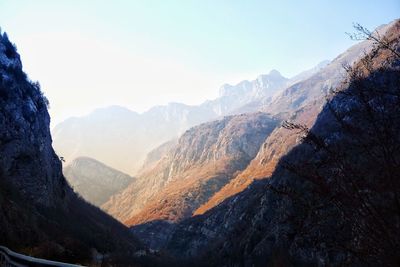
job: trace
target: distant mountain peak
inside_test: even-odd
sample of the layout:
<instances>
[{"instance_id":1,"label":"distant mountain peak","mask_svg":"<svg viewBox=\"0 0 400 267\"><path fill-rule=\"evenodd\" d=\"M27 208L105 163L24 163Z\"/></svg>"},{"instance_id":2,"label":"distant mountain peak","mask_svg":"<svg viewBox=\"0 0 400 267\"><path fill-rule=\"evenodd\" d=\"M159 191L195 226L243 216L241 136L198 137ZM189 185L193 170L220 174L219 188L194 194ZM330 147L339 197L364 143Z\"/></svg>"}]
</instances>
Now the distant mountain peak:
<instances>
[{"instance_id":1,"label":"distant mountain peak","mask_svg":"<svg viewBox=\"0 0 400 267\"><path fill-rule=\"evenodd\" d=\"M272 69L269 73L269 74L267 75L276 77L280 77L284 78L278 70L274 69Z\"/></svg>"},{"instance_id":2,"label":"distant mountain peak","mask_svg":"<svg viewBox=\"0 0 400 267\"><path fill-rule=\"evenodd\" d=\"M248 80L244 80L240 82L235 85L227 84L223 84L220 88L219 93L219 97L232 96L256 98L255 96L259 97L265 94L270 95L272 92L281 87L286 83L288 79L281 75L282 74L278 71L274 69L267 74L260 75L254 80L250 81ZM264 90L268 89L268 92L258 92L259 87Z\"/></svg>"}]
</instances>

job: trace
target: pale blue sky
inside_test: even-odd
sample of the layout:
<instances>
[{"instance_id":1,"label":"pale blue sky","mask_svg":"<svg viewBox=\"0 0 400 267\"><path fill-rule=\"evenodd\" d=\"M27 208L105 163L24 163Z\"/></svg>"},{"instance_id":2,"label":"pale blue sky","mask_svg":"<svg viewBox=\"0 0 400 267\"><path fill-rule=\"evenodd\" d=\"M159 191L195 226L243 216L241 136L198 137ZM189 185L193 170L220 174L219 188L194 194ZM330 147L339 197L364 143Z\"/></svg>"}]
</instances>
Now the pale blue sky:
<instances>
[{"instance_id":1,"label":"pale blue sky","mask_svg":"<svg viewBox=\"0 0 400 267\"><path fill-rule=\"evenodd\" d=\"M400 16L400 0L363 1L355 0L257 1L253 0L231 1L208 0L188 1L148 1L46 1L0 0L0 26L6 31L21 53L25 69L33 80L39 80L51 103L51 114L55 123L71 115L81 115L96 107L117 104L142 112L153 105L174 101L195 104L217 96L219 86L225 82L234 83L244 79L254 79L258 75L274 69L289 77L326 59L332 59L353 44L344 32L352 32L352 23L357 21L371 30Z\"/></svg>"}]
</instances>

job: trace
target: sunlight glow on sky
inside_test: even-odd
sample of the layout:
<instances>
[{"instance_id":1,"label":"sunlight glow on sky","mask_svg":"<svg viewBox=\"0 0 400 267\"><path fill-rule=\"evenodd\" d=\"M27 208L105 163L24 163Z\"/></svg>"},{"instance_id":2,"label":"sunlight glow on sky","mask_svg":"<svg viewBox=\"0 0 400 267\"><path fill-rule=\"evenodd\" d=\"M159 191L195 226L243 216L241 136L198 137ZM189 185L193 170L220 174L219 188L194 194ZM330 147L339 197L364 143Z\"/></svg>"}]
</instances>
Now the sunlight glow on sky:
<instances>
[{"instance_id":1,"label":"sunlight glow on sky","mask_svg":"<svg viewBox=\"0 0 400 267\"><path fill-rule=\"evenodd\" d=\"M141 112L153 106L173 102L182 102L188 104L197 104L216 97L220 86L224 83L236 83L245 79L255 79L257 75L277 69L285 76L290 77L327 59L332 59L353 44L344 32L352 32L352 22L358 22L371 29L397 18L400 13L400 0L365 1L323 0L285 1L224 1L220 0L188 1L153 0L141 1L56 1L0 0L0 25L16 45L22 57L24 69L32 80L38 80L50 102L50 110L53 125L68 117L87 113L97 107L117 104Z\"/></svg>"}]
</instances>

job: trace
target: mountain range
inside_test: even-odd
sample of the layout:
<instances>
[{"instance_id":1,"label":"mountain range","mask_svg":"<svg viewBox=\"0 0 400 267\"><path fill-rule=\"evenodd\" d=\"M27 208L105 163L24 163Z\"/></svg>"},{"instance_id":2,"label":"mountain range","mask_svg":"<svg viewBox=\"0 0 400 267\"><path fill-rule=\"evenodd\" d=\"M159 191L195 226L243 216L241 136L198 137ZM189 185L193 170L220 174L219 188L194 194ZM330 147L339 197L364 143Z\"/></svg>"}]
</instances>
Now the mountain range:
<instances>
[{"instance_id":1,"label":"mountain range","mask_svg":"<svg viewBox=\"0 0 400 267\"><path fill-rule=\"evenodd\" d=\"M236 85L222 85L219 98L194 106L175 103L153 108L141 114L116 106L97 110L85 117L69 119L53 128L55 152L49 127L48 102L37 83L32 82L22 70L21 58L5 33L0 35L0 232L2 243L16 251L47 258L90 265L123 266L399 266L400 204L400 146L400 19L371 32L358 25L356 38L363 39L329 62L325 62L290 79L284 78L276 71Z\"/></svg>"},{"instance_id":2,"label":"mountain range","mask_svg":"<svg viewBox=\"0 0 400 267\"><path fill-rule=\"evenodd\" d=\"M197 106L191 106L179 103L171 103L165 106L156 106L141 114L119 106L112 106L96 110L86 116L70 118L56 125L52 131L55 149L58 155L63 156L67 165L78 157L88 157L96 159L111 167L131 175L136 174L141 168L148 152L171 139L177 138L188 129L201 123L211 121L227 115L241 114L247 112L255 112L271 101L273 95L280 90L284 89L287 85L299 79L299 76L294 77L293 81L284 77L277 71L273 70L268 74L259 76L256 80L250 81L245 80L235 85L224 84L219 91L219 97L214 100L207 101ZM299 75L303 78L310 76L324 66L327 62L323 62L314 68Z\"/></svg>"},{"instance_id":3,"label":"mountain range","mask_svg":"<svg viewBox=\"0 0 400 267\"><path fill-rule=\"evenodd\" d=\"M170 151L166 151L162 158L150 168L142 168L137 180L119 193L112 197L102 208L116 218L128 225L136 225L154 220L165 220L174 222L191 216L195 214L200 214L215 206L227 198L245 189L253 180L270 176L274 170L278 160L290 150L298 141L294 135L277 126L284 120L288 119L311 127L325 102L325 98L331 88L338 86L345 78L343 64L353 64L372 45L366 41L353 46L328 64L324 63L313 70L319 70L312 75L299 75L306 78L291 85L286 81L289 86L283 89L272 97L268 96L268 104L261 106L254 106L262 109L264 113L246 113L246 115L234 115L192 128L182 135L175 146ZM244 88L257 88L257 86L250 86L251 82L243 82L236 87L227 86L221 87L221 94L227 96L237 96L243 93ZM239 144L237 149L228 151L223 159L208 156L219 152L223 148L231 142ZM264 116L268 116L274 121L268 123L268 133L258 136L253 127L264 124ZM205 184L204 177L215 179L215 175L225 177L217 184ZM245 157L239 155L248 148L241 147L251 145L251 153L247 152ZM228 118L233 119L226 129L220 127L226 123ZM222 137L212 133L222 129ZM279 77L278 73L273 71L269 76ZM204 197L202 191L208 191L208 195ZM237 167L226 167L234 163ZM258 79L253 84L260 84ZM265 95L259 99L265 99ZM187 205L192 206L188 210ZM198 195L202 196L199 200Z\"/></svg>"},{"instance_id":4,"label":"mountain range","mask_svg":"<svg viewBox=\"0 0 400 267\"><path fill-rule=\"evenodd\" d=\"M180 223L162 227L155 225L156 221L133 228L134 232L143 239L149 238L154 229L164 229L164 233L157 232L157 245L180 258L196 259L200 266L207 264L211 266L370 266L379 265L396 266L398 258L396 250L398 243L391 243L391 238L398 235L400 230L396 223L400 215L394 206L398 198L395 193L399 186L398 162L399 148L395 145L399 140L399 113L400 49L400 21L398 20L378 29L383 42L369 38L370 52L363 53L346 72L346 77L337 87L317 112L313 108L303 109L282 126L279 130L295 136L296 141L290 150L279 159L268 179L254 181L241 192L230 197L217 206ZM261 152L270 149L271 142ZM390 154L392 159L384 157L385 153ZM315 122L309 124L309 117Z\"/></svg>"}]
</instances>

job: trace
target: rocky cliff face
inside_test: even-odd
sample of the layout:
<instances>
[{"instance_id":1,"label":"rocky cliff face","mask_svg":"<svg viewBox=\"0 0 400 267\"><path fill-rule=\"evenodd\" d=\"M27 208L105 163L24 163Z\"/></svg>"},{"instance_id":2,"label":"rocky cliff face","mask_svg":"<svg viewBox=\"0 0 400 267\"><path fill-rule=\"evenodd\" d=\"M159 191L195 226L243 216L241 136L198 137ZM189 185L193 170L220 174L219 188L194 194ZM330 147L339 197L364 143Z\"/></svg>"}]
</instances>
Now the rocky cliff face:
<instances>
[{"instance_id":1,"label":"rocky cliff face","mask_svg":"<svg viewBox=\"0 0 400 267\"><path fill-rule=\"evenodd\" d=\"M23 71L21 61L15 47L10 42L6 34L1 32L0 37L0 229L1 243L15 250L52 259L85 263L89 263L91 259L91 248L104 253L110 253L119 251L123 253L132 252L141 247L125 227L104 213L80 199L73 193L63 176L61 168L61 163L53 149L49 126L50 119L47 110L47 101L40 90L39 84L31 82Z\"/></svg>"},{"instance_id":2,"label":"rocky cliff face","mask_svg":"<svg viewBox=\"0 0 400 267\"><path fill-rule=\"evenodd\" d=\"M51 138L47 127L50 120L46 106L47 100L43 97L38 84L28 83L26 75L22 71L22 65L19 56L16 52L14 47L9 41L7 35L3 34L0 39L1 89L1 106L0 122L2 126L0 130L1 145L0 150L2 156L0 160L2 179L7 182L13 183L17 190L32 201L47 206L54 206L56 196L65 195L65 182L60 171L61 164L51 147ZM37 165L36 169L31 167Z\"/></svg>"},{"instance_id":3,"label":"rocky cliff face","mask_svg":"<svg viewBox=\"0 0 400 267\"><path fill-rule=\"evenodd\" d=\"M200 125L189 130L179 138L178 142L153 168L143 172L141 176L125 190L103 206L107 211L128 224L136 224L156 219L163 219L175 221L191 216L192 212L228 182L234 173L244 168L256 154L261 143L274 128L277 122L264 113L232 116L220 120Z\"/></svg>"},{"instance_id":4,"label":"rocky cliff face","mask_svg":"<svg viewBox=\"0 0 400 267\"><path fill-rule=\"evenodd\" d=\"M205 203L196 210L194 214L197 215L202 214L208 210L213 208L226 199L244 190L256 179L265 179L269 178L275 169L279 159L294 147L300 140L295 132L288 131L278 126L264 141L256 155L244 170L240 172L234 177L219 191L215 194ZM322 97L319 101L314 102L294 112L289 119L294 122L310 127L313 125L318 114L321 110L324 100Z\"/></svg>"},{"instance_id":5,"label":"rocky cliff face","mask_svg":"<svg viewBox=\"0 0 400 267\"><path fill-rule=\"evenodd\" d=\"M100 162L90 158L85 157L81 157L76 159L70 164L63 169L65 177L75 192L82 196L85 200L94 205L99 207L107 201L108 201L110 197L126 187L134 178L107 166Z\"/></svg>"},{"instance_id":6,"label":"rocky cliff face","mask_svg":"<svg viewBox=\"0 0 400 267\"><path fill-rule=\"evenodd\" d=\"M396 266L399 261L397 254L399 244L390 240L400 232L398 225L399 215L393 205L398 199L395 192L399 190L398 163L399 149L391 146L399 141L400 124L398 115L399 111L400 45L400 21L388 25L385 35L388 46L394 53L385 48L374 49L362 60L356 62L346 81L323 108L311 129L294 127L301 142L280 160L270 179L255 181L243 191L225 200L219 205L200 216L196 216L174 226L167 237L167 249L175 255L185 255L203 266L332 266L370 266L379 265Z\"/></svg>"}]
</instances>

